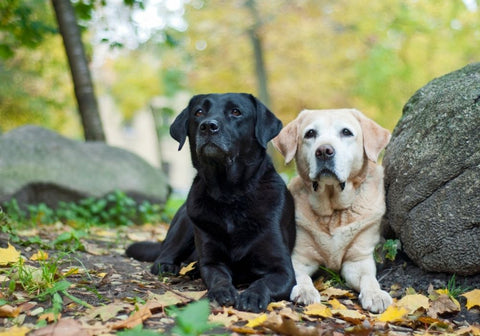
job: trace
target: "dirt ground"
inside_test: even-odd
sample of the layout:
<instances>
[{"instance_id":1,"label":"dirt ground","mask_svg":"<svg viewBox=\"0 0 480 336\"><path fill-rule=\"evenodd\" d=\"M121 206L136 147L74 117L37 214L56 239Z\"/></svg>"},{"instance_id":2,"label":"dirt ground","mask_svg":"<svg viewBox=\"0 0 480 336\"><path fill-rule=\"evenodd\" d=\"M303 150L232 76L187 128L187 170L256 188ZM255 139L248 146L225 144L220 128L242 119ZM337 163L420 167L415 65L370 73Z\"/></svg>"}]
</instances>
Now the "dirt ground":
<instances>
[{"instance_id":1,"label":"dirt ground","mask_svg":"<svg viewBox=\"0 0 480 336\"><path fill-rule=\"evenodd\" d=\"M137 261L127 258L124 253L125 248L134 240L149 238L157 234L163 235L165 230L138 228L123 229L117 230L97 230L85 240L86 251L77 251L64 257L60 264L63 272L73 267L80 268L81 272L69 276L68 281L77 284L69 289L70 294L96 307L118 301L134 302L139 299L144 300L152 293L157 294L163 294L170 291L175 292L192 292L206 290L200 279L192 279L188 276L171 277L160 279L149 272L150 263ZM426 272L414 265L403 252L398 254L394 262L389 261L379 266L377 276L383 289L390 292L394 298L400 298L404 296L408 288L413 288L416 292L427 295L428 288L432 285L435 289L446 288L453 275ZM458 313L450 314L441 317L459 326L478 323L480 319L480 309L474 308L469 310L465 308L465 298L459 295L458 299L462 308ZM172 325L173 320L161 315L144 320L144 328L168 330ZM455 286L466 290L480 288L480 274L468 277L456 276ZM86 309L77 305L68 305L69 301L66 297L62 317L72 317L76 318L86 313ZM26 259L37 250L34 245L26 246L17 245L15 246ZM35 324L37 317L27 315L24 322ZM52 239L52 234L41 230L42 239ZM8 237L0 233L0 241L5 242ZM227 329L220 329L221 333L233 333ZM414 330L402 330L403 334L408 334ZM53 250L48 252L52 256L59 252ZM356 298L352 298L353 303L358 307ZM293 304L289 303L291 309L298 309ZM39 302L39 305L48 305L48 302ZM3 320L7 328L9 322ZM0 328L3 321L0 317Z\"/></svg>"}]
</instances>

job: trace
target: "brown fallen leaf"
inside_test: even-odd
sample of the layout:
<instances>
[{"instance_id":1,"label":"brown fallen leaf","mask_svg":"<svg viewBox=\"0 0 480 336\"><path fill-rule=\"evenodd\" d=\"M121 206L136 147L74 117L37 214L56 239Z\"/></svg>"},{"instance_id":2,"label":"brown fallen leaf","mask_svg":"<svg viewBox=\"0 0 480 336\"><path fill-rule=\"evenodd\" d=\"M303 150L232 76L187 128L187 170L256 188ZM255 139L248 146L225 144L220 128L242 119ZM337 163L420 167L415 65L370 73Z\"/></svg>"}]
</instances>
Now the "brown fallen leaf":
<instances>
[{"instance_id":1,"label":"brown fallen leaf","mask_svg":"<svg viewBox=\"0 0 480 336\"><path fill-rule=\"evenodd\" d=\"M11 318L16 317L20 314L21 310L20 307L14 307L10 305L6 304L1 306L0 307L0 317L9 317Z\"/></svg>"},{"instance_id":2,"label":"brown fallen leaf","mask_svg":"<svg viewBox=\"0 0 480 336\"><path fill-rule=\"evenodd\" d=\"M143 323L143 321L144 321L152 316L152 314L148 305L143 305L136 311L125 320L121 321L111 324L111 328L114 330L123 329L130 329L138 325Z\"/></svg>"},{"instance_id":3,"label":"brown fallen leaf","mask_svg":"<svg viewBox=\"0 0 480 336\"><path fill-rule=\"evenodd\" d=\"M268 319L264 322L263 326L273 331L278 334L283 335L290 335L313 336L319 336L323 335L329 331L317 327L301 325L297 325L294 321L285 316L281 316L278 314L273 313L268 316Z\"/></svg>"},{"instance_id":4,"label":"brown fallen leaf","mask_svg":"<svg viewBox=\"0 0 480 336\"><path fill-rule=\"evenodd\" d=\"M438 298L432 301L428 310L427 311L427 315L433 318L437 318L440 315L452 313L456 313L460 311L460 307L458 303L454 302L448 295L441 294Z\"/></svg>"},{"instance_id":5,"label":"brown fallen leaf","mask_svg":"<svg viewBox=\"0 0 480 336\"><path fill-rule=\"evenodd\" d=\"M55 323L34 331L28 335L31 336L89 336L88 332L82 328L82 326L79 322L69 318L65 318L59 320Z\"/></svg>"},{"instance_id":6,"label":"brown fallen leaf","mask_svg":"<svg viewBox=\"0 0 480 336\"><path fill-rule=\"evenodd\" d=\"M235 323L239 321L239 320L238 316L234 315L229 315L227 311L226 313L225 311L217 314L210 314L209 317L209 321L213 323L218 323L228 328L232 326Z\"/></svg>"},{"instance_id":7,"label":"brown fallen leaf","mask_svg":"<svg viewBox=\"0 0 480 336\"><path fill-rule=\"evenodd\" d=\"M49 323L51 323L60 320L61 316L61 313L57 313L56 316L53 312L47 312L49 313L40 314L38 319L39 321L44 320L45 320Z\"/></svg>"},{"instance_id":8,"label":"brown fallen leaf","mask_svg":"<svg viewBox=\"0 0 480 336\"><path fill-rule=\"evenodd\" d=\"M334 287L330 287L320 292L321 295L323 296L327 296L328 298L333 297L337 297L335 298L342 297L353 297L353 295L350 291L336 288Z\"/></svg>"}]
</instances>

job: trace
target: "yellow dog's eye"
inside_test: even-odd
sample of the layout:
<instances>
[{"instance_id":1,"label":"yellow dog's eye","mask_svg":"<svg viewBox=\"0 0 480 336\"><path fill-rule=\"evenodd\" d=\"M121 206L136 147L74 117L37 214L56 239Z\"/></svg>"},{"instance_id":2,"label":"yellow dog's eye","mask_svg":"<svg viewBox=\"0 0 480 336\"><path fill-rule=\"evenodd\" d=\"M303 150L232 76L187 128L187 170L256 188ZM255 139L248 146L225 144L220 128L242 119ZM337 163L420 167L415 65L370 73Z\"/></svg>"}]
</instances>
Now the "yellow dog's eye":
<instances>
[{"instance_id":1,"label":"yellow dog's eye","mask_svg":"<svg viewBox=\"0 0 480 336\"><path fill-rule=\"evenodd\" d=\"M311 129L312 130L309 130L305 133L304 138L308 139L316 137L317 134L315 130Z\"/></svg>"},{"instance_id":2,"label":"yellow dog's eye","mask_svg":"<svg viewBox=\"0 0 480 336\"><path fill-rule=\"evenodd\" d=\"M353 134L349 129L345 128L341 131L341 132L343 136L349 137L353 136Z\"/></svg>"}]
</instances>

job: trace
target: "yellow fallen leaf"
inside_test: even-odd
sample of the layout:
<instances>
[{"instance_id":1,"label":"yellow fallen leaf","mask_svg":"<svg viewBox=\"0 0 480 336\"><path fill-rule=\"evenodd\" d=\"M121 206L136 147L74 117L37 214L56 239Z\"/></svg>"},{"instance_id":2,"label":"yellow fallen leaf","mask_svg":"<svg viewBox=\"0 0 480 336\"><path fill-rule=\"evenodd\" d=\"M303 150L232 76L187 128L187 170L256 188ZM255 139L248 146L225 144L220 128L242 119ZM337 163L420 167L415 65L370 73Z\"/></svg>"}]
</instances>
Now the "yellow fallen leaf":
<instances>
[{"instance_id":1,"label":"yellow fallen leaf","mask_svg":"<svg viewBox=\"0 0 480 336\"><path fill-rule=\"evenodd\" d=\"M333 315L330 309L325 305L321 303L316 303L306 306L305 309L304 314L313 316L328 317L332 317Z\"/></svg>"},{"instance_id":2,"label":"yellow fallen leaf","mask_svg":"<svg viewBox=\"0 0 480 336\"><path fill-rule=\"evenodd\" d=\"M337 310L345 310L347 309L346 306L345 306L336 299L334 298L330 300L329 299L328 304L330 304L332 309Z\"/></svg>"},{"instance_id":3,"label":"yellow fallen leaf","mask_svg":"<svg viewBox=\"0 0 480 336\"><path fill-rule=\"evenodd\" d=\"M330 287L320 292L321 295L326 296L329 298L333 296L334 297L351 297L353 296L351 292L350 294L350 291L336 288L334 287Z\"/></svg>"},{"instance_id":4,"label":"yellow fallen leaf","mask_svg":"<svg viewBox=\"0 0 480 336\"><path fill-rule=\"evenodd\" d=\"M194 261L189 264L181 269L179 273L182 276L195 269L195 264L196 266L197 261Z\"/></svg>"},{"instance_id":5,"label":"yellow fallen leaf","mask_svg":"<svg viewBox=\"0 0 480 336\"><path fill-rule=\"evenodd\" d=\"M0 332L0 336L24 336L31 330L28 328L23 326L19 327L17 326L15 326L2 332Z\"/></svg>"},{"instance_id":6,"label":"yellow fallen leaf","mask_svg":"<svg viewBox=\"0 0 480 336\"><path fill-rule=\"evenodd\" d=\"M250 328L254 328L263 324L267 319L267 315L264 313L251 320L249 320L245 327Z\"/></svg>"},{"instance_id":7,"label":"yellow fallen leaf","mask_svg":"<svg viewBox=\"0 0 480 336\"><path fill-rule=\"evenodd\" d=\"M410 294L412 295L407 295L405 296L397 302L397 306L400 306L408 309L409 314L414 312L421 308L428 309L429 307L429 298L421 294Z\"/></svg>"},{"instance_id":8,"label":"yellow fallen leaf","mask_svg":"<svg viewBox=\"0 0 480 336\"><path fill-rule=\"evenodd\" d=\"M332 313L336 316L338 315L340 318L346 321L356 324L359 324L367 317L359 312L359 311L347 309L337 309L333 310L332 308Z\"/></svg>"},{"instance_id":9,"label":"yellow fallen leaf","mask_svg":"<svg viewBox=\"0 0 480 336\"><path fill-rule=\"evenodd\" d=\"M9 242L7 248L0 248L0 266L5 266L9 264L17 262L20 257L20 252L17 251L14 246L12 246Z\"/></svg>"},{"instance_id":10,"label":"yellow fallen leaf","mask_svg":"<svg viewBox=\"0 0 480 336\"><path fill-rule=\"evenodd\" d=\"M401 321L404 317L404 316L408 314L408 310L407 309L403 307L399 307L395 305L391 305L378 317L378 321L385 322L392 322Z\"/></svg>"},{"instance_id":11,"label":"yellow fallen leaf","mask_svg":"<svg viewBox=\"0 0 480 336\"><path fill-rule=\"evenodd\" d=\"M30 258L30 260L37 261L44 261L48 259L48 253L42 250L39 250L37 253L33 254Z\"/></svg>"},{"instance_id":12,"label":"yellow fallen leaf","mask_svg":"<svg viewBox=\"0 0 480 336\"><path fill-rule=\"evenodd\" d=\"M279 301L277 302L272 302L267 306L267 310L269 311L273 311L275 309L282 309L288 306L286 301Z\"/></svg>"},{"instance_id":13,"label":"yellow fallen leaf","mask_svg":"<svg viewBox=\"0 0 480 336\"><path fill-rule=\"evenodd\" d=\"M475 306L476 306L480 307L480 289L476 289L472 290L461 295L467 299L466 305L466 308L469 309Z\"/></svg>"}]
</instances>

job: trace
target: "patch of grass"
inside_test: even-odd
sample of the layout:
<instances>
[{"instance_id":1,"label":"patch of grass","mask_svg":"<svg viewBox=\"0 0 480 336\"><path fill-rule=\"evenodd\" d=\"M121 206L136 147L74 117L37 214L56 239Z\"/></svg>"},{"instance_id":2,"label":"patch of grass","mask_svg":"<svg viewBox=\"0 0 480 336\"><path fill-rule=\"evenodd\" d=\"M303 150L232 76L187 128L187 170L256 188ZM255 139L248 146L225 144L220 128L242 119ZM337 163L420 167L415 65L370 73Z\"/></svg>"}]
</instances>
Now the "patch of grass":
<instances>
[{"instance_id":1,"label":"patch of grass","mask_svg":"<svg viewBox=\"0 0 480 336\"><path fill-rule=\"evenodd\" d=\"M464 293L472 289L471 287L458 285L456 282L456 276L454 273L447 283L446 288L447 291L449 296L458 299L459 296Z\"/></svg>"},{"instance_id":2,"label":"patch of grass","mask_svg":"<svg viewBox=\"0 0 480 336\"><path fill-rule=\"evenodd\" d=\"M346 284L345 283L343 279L339 273L335 271L324 266L319 266L319 269L328 275L329 278L328 281L332 286L337 286L335 285L343 286Z\"/></svg>"}]
</instances>

